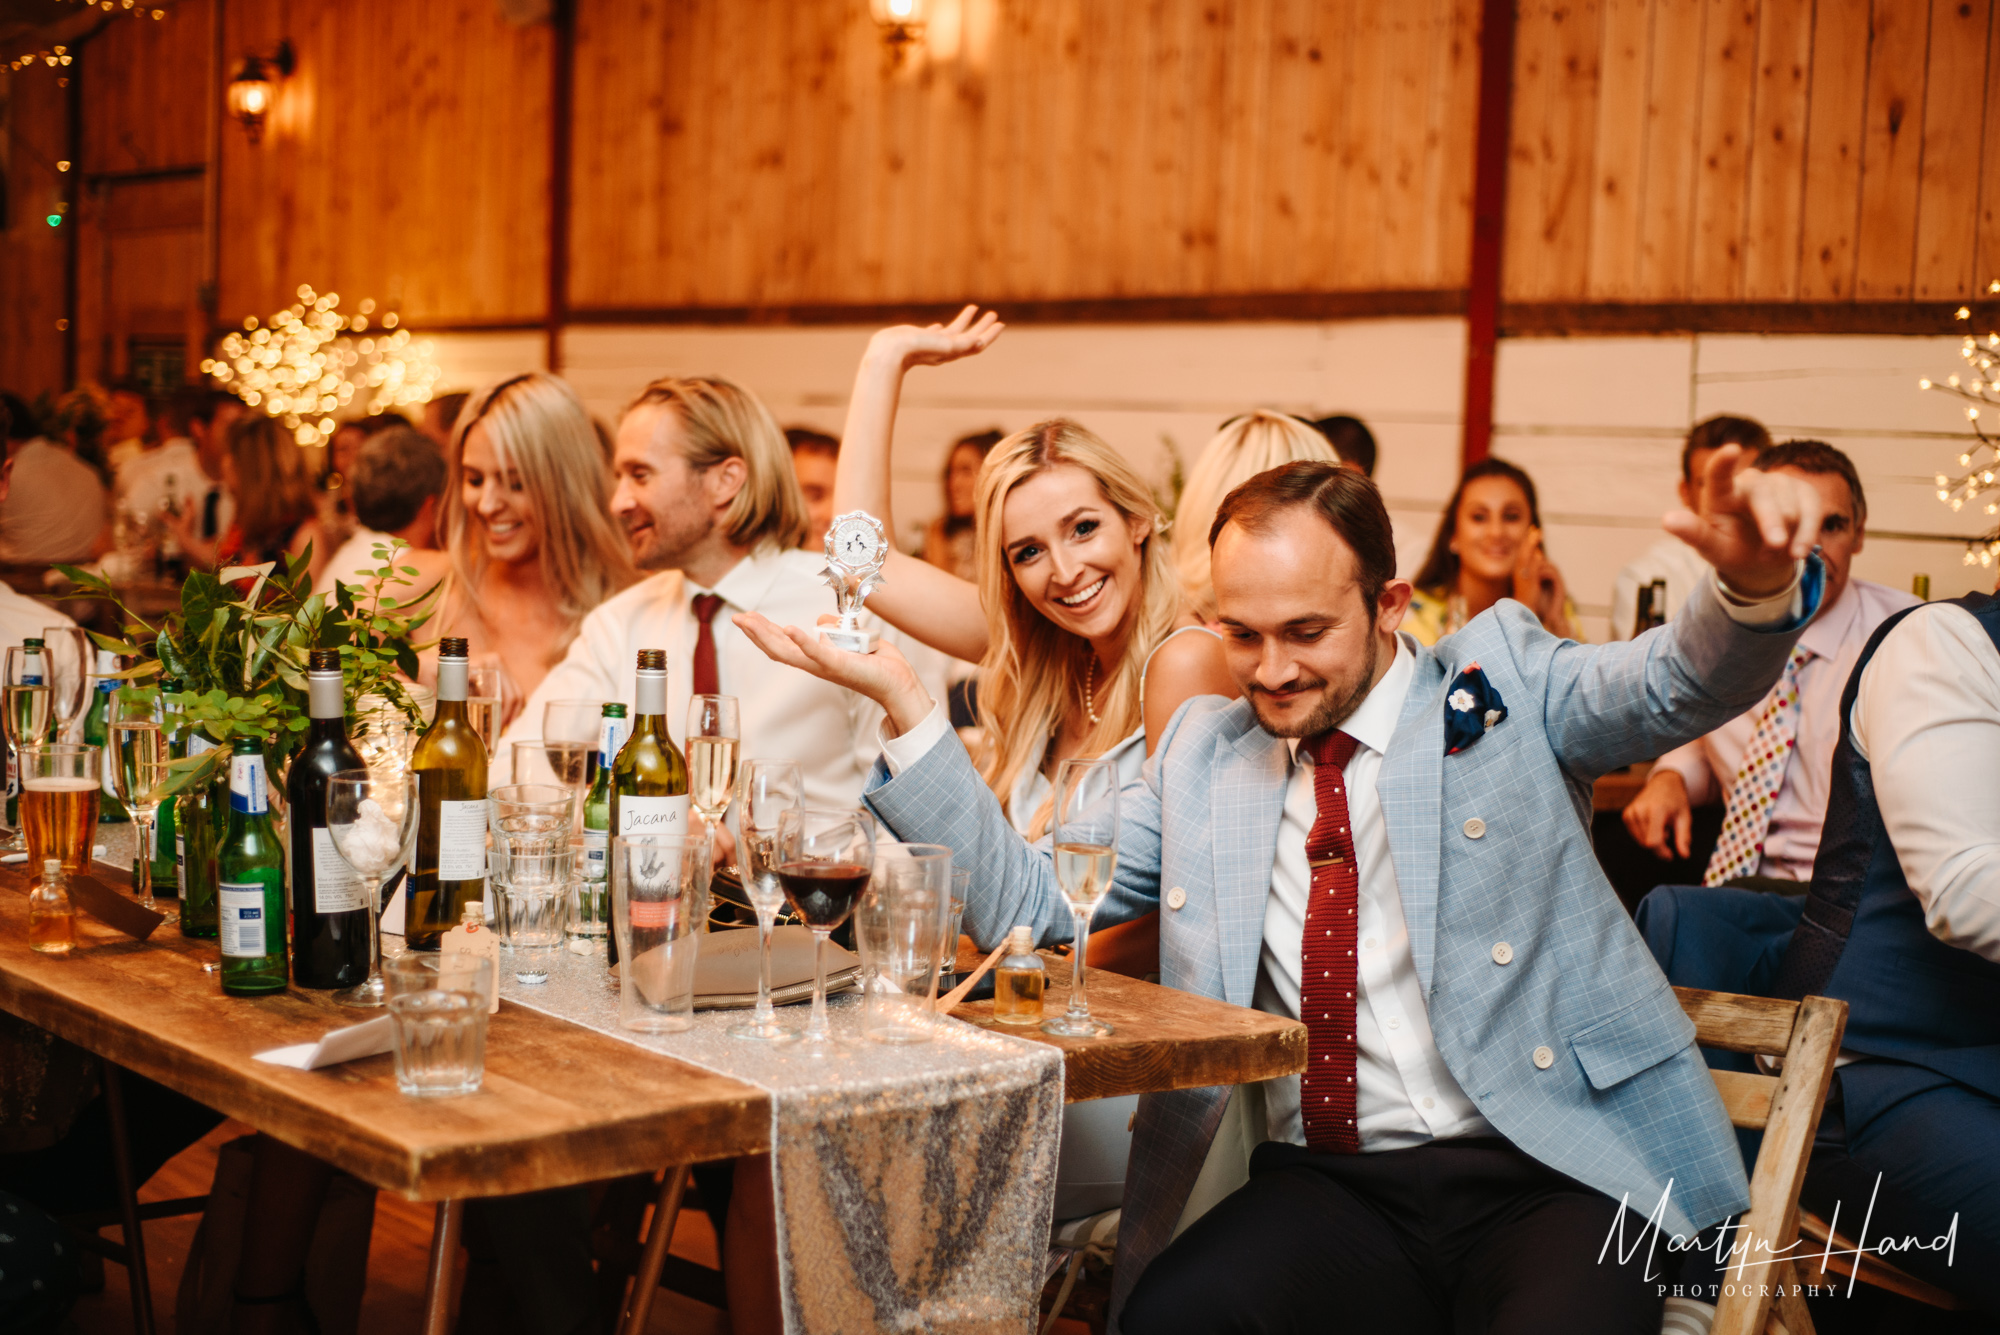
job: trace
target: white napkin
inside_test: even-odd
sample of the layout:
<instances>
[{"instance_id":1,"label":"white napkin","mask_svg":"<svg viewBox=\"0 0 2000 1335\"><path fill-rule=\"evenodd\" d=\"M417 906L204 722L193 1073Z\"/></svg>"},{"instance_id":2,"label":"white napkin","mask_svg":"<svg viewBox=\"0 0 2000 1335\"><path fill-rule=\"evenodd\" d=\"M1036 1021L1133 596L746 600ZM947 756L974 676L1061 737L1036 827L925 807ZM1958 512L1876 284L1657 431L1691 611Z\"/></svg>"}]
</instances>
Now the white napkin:
<instances>
[{"instance_id":1,"label":"white napkin","mask_svg":"<svg viewBox=\"0 0 2000 1335\"><path fill-rule=\"evenodd\" d=\"M301 1070L312 1070L390 1051L392 1046L391 1019L384 1015L355 1025L331 1031L315 1043L303 1043L254 1054L255 1060Z\"/></svg>"}]
</instances>

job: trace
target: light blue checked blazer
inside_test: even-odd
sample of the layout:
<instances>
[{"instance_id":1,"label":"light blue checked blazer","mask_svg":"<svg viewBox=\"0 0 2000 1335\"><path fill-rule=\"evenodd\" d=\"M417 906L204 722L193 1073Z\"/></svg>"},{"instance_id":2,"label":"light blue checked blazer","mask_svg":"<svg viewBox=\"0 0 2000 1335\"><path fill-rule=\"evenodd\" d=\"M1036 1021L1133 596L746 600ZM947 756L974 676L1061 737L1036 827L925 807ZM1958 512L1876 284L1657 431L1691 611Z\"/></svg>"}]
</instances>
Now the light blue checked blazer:
<instances>
[{"instance_id":1,"label":"light blue checked blazer","mask_svg":"<svg viewBox=\"0 0 2000 1335\"><path fill-rule=\"evenodd\" d=\"M1416 673L1377 782L1410 940L1439 1051L1456 1079L1496 1129L1534 1158L1649 1215L1671 1182L1664 1225L1685 1234L1746 1207L1748 1189L1739 1149L1688 1019L1595 860L1590 837L1591 785L1598 776L1698 737L1757 703L1773 683L1807 618L1762 632L1735 623L1705 586L1669 625L1630 641L1590 647L1551 636L1524 606L1507 599L1431 649L1415 645ZM1184 889L1184 906L1161 913L1161 974L1164 984L1249 1006L1256 980L1268 892L1291 757L1284 742L1260 728L1248 704L1203 696L1179 709L1141 778L1121 791L1116 879L1093 922L1114 924L1160 908L1163 888ZM973 869L966 930L989 947L1017 923L1033 924L1045 944L1069 939L1072 918L1054 882L1047 841L1032 848L1012 829L955 738L946 739L893 779L878 765L867 801L901 839L953 846L957 864ZM1230 1090L1204 1087L1142 1098L1127 1177L1114 1308L1171 1236L1223 1112ZM1476 661L1508 707L1508 717L1456 756L1443 754L1446 683ZM1514 947L1510 965L1492 958L1498 941ZM1533 1061L1539 1047L1555 1053L1546 1070ZM1473 817L1485 822L1482 838L1464 833Z\"/></svg>"}]
</instances>

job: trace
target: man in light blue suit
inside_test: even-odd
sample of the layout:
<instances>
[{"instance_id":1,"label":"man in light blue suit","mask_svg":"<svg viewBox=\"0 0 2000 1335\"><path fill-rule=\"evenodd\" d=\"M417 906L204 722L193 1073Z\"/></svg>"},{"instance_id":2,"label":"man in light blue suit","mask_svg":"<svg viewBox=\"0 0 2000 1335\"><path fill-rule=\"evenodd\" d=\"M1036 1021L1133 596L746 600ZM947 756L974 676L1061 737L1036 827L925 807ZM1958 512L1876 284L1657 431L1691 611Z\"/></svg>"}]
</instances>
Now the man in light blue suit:
<instances>
[{"instance_id":1,"label":"man in light blue suit","mask_svg":"<svg viewBox=\"0 0 2000 1335\"><path fill-rule=\"evenodd\" d=\"M1412 590L1395 577L1390 521L1372 482L1336 466L1301 462L1258 476L1227 497L1209 534L1225 645L1245 699L1196 698L1178 712L1140 779L1121 792L1115 880L1097 914L1111 923L1161 909L1161 977L1167 985L1302 1018L1309 1032L1307 1074L1269 1087L1270 1137L1252 1156L1249 1183L1172 1237L1230 1097L1225 1088L1150 1095L1138 1114L1119 1243L1114 1311L1126 1331L1657 1331L1661 1298L1638 1258L1599 1257L1624 1201L1683 1235L1745 1207L1748 1191L1734 1136L1685 1016L1596 864L1587 830L1593 779L1705 732L1763 697L1818 602L1817 495L1791 478L1748 470L1732 448L1710 470L1699 511L1667 521L1718 573L1671 624L1631 642L1590 648L1550 636L1524 607L1506 600L1430 650L1396 632ZM1046 844L1030 848L1011 828L933 702L893 654L844 655L804 631L740 619L771 656L866 692L886 708L884 761L868 801L902 839L949 844L974 872L966 925L983 944L1025 921L1048 943L1072 933Z\"/></svg>"}]
</instances>

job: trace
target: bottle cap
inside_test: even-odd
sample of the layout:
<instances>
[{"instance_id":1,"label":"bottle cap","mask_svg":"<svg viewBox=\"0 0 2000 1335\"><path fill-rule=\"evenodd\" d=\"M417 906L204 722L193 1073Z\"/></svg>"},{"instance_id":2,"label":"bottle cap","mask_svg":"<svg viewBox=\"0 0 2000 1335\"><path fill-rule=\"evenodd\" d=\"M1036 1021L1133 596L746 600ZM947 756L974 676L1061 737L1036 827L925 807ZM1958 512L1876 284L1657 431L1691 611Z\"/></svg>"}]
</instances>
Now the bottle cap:
<instances>
[{"instance_id":1,"label":"bottle cap","mask_svg":"<svg viewBox=\"0 0 2000 1335\"><path fill-rule=\"evenodd\" d=\"M45 648L45 643L43 639L29 637L23 639L23 648Z\"/></svg>"},{"instance_id":2,"label":"bottle cap","mask_svg":"<svg viewBox=\"0 0 2000 1335\"><path fill-rule=\"evenodd\" d=\"M471 928L483 928L485 924L483 903L477 902L470 902L462 905L461 920L461 925Z\"/></svg>"},{"instance_id":3,"label":"bottle cap","mask_svg":"<svg viewBox=\"0 0 2000 1335\"><path fill-rule=\"evenodd\" d=\"M340 651L336 649L313 649L308 654L308 670L316 672L332 671L337 672L341 670Z\"/></svg>"},{"instance_id":4,"label":"bottle cap","mask_svg":"<svg viewBox=\"0 0 2000 1335\"><path fill-rule=\"evenodd\" d=\"M464 637L444 637L439 641L440 657L465 659L469 657L469 640Z\"/></svg>"},{"instance_id":5,"label":"bottle cap","mask_svg":"<svg viewBox=\"0 0 2000 1335\"><path fill-rule=\"evenodd\" d=\"M602 716L609 718L624 718L627 714L626 706L621 702L605 702L602 707Z\"/></svg>"},{"instance_id":6,"label":"bottle cap","mask_svg":"<svg viewBox=\"0 0 2000 1335\"><path fill-rule=\"evenodd\" d=\"M667 666L666 661L666 651L661 649L640 649L637 656L637 669L641 671L665 671Z\"/></svg>"},{"instance_id":7,"label":"bottle cap","mask_svg":"<svg viewBox=\"0 0 2000 1335\"><path fill-rule=\"evenodd\" d=\"M1011 930L1008 945L1011 954L1025 954L1033 952L1033 940L1030 927L1026 925L1016 925Z\"/></svg>"}]
</instances>

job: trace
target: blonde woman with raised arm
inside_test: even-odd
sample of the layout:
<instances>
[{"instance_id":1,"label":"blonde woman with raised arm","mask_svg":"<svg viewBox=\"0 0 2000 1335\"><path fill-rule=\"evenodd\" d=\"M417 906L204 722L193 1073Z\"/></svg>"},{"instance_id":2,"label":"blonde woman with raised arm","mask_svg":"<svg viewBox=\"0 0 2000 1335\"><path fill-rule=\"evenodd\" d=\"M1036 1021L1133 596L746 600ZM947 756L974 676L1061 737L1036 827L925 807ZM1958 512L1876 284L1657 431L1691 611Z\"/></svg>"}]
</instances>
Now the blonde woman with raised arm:
<instances>
[{"instance_id":1,"label":"blonde woman with raised arm","mask_svg":"<svg viewBox=\"0 0 2000 1335\"><path fill-rule=\"evenodd\" d=\"M444 578L438 613L426 633L468 637L473 656L493 655L504 670L506 709L515 711L567 651L585 614L636 579L627 543L610 510L613 479L608 449L580 399L565 381L540 372L503 380L472 395L457 418L446 455L450 466L441 518L445 552L412 561L430 578Z\"/></svg>"},{"instance_id":2,"label":"blonde woman with raised arm","mask_svg":"<svg viewBox=\"0 0 2000 1335\"><path fill-rule=\"evenodd\" d=\"M1073 421L1054 419L1017 432L995 445L981 467L974 497L977 584L896 550L867 606L884 620L943 653L982 663L978 713L985 738L982 773L1018 828L1037 835L1048 826L1050 777L1062 758L1111 755L1129 780L1179 705L1197 694L1237 694L1218 640L1185 608L1155 502L1137 470L1099 438ZM889 446L903 377L911 367L942 364L984 351L1004 329L995 316L968 307L950 325L892 327L874 335L857 374L835 486L836 513L865 509L896 533L889 505Z\"/></svg>"},{"instance_id":3,"label":"blonde woman with raised arm","mask_svg":"<svg viewBox=\"0 0 2000 1335\"><path fill-rule=\"evenodd\" d=\"M1203 448L1182 489L1173 526L1173 555L1185 600L1205 624L1217 617L1210 567L1209 529L1227 493L1258 474L1289 463L1304 460L1340 463L1340 457L1326 437L1313 426L1288 414L1260 409L1236 416L1225 423Z\"/></svg>"}]
</instances>

